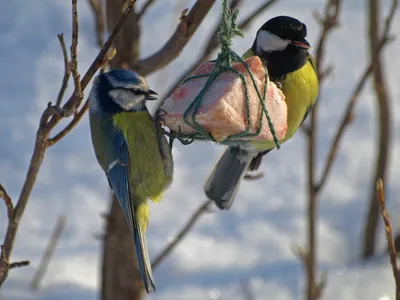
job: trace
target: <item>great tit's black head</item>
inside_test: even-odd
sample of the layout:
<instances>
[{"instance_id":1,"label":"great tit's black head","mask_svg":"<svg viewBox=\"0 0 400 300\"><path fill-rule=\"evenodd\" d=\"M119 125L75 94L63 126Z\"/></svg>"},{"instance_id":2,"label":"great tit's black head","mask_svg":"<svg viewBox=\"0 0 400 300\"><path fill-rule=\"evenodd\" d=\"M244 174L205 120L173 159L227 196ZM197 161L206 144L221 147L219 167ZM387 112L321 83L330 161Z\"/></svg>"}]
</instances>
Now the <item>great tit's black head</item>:
<instances>
[{"instance_id":1,"label":"great tit's black head","mask_svg":"<svg viewBox=\"0 0 400 300\"><path fill-rule=\"evenodd\" d=\"M142 111L145 107L146 100L156 100L157 93L151 90L143 77L133 71L124 69L116 69L100 75L96 78L91 91L89 104L91 112L110 113L115 113L125 111Z\"/></svg>"},{"instance_id":2,"label":"great tit's black head","mask_svg":"<svg viewBox=\"0 0 400 300\"><path fill-rule=\"evenodd\" d=\"M276 51L283 51L288 48L293 47L307 50L311 47L306 39L307 29L305 24L294 18L286 16L278 16L269 20L261 27L257 33L257 36L253 46L253 52L258 53L263 52L268 53Z\"/></svg>"}]
</instances>

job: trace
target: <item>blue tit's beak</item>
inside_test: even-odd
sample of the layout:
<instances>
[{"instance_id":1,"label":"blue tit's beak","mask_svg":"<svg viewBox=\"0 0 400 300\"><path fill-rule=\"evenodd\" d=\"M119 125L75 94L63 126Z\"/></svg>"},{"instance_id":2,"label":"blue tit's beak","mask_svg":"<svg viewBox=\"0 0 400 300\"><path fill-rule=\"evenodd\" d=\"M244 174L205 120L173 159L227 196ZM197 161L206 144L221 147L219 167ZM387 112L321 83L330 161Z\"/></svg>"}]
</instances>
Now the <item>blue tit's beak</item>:
<instances>
[{"instance_id":1,"label":"blue tit's beak","mask_svg":"<svg viewBox=\"0 0 400 300\"><path fill-rule=\"evenodd\" d=\"M155 100L158 98L151 95L158 95L156 92L150 89L149 89L148 93L146 95L146 100Z\"/></svg>"},{"instance_id":2,"label":"blue tit's beak","mask_svg":"<svg viewBox=\"0 0 400 300\"><path fill-rule=\"evenodd\" d=\"M311 47L309 43L306 39L302 39L301 41L291 41L291 44L294 46L304 49L309 50Z\"/></svg>"}]
</instances>

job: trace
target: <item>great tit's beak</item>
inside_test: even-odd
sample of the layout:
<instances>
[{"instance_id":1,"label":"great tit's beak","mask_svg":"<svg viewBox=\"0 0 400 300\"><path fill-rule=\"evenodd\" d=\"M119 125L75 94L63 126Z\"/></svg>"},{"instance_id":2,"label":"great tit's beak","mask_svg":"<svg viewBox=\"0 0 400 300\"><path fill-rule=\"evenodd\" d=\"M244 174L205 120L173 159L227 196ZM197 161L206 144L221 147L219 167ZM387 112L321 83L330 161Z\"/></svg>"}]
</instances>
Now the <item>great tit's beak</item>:
<instances>
[{"instance_id":1,"label":"great tit's beak","mask_svg":"<svg viewBox=\"0 0 400 300\"><path fill-rule=\"evenodd\" d=\"M309 50L311 47L309 43L306 39L304 39L300 41L293 41L295 40L291 41L291 43L292 45L303 49Z\"/></svg>"},{"instance_id":2,"label":"great tit's beak","mask_svg":"<svg viewBox=\"0 0 400 300\"><path fill-rule=\"evenodd\" d=\"M150 95L158 95L156 92L150 89L149 90L146 96L146 100L155 100L158 98Z\"/></svg>"}]
</instances>

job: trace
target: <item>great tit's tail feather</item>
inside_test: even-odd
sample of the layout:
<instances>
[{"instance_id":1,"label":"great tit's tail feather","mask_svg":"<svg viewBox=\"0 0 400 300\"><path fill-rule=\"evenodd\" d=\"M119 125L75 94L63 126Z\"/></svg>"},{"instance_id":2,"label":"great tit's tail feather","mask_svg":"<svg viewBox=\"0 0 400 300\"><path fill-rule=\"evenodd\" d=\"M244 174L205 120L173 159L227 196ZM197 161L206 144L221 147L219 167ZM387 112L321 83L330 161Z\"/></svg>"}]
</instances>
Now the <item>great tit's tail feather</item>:
<instances>
[{"instance_id":1,"label":"great tit's tail feather","mask_svg":"<svg viewBox=\"0 0 400 300\"><path fill-rule=\"evenodd\" d=\"M221 209L229 209L233 202L239 187L240 183L246 172L251 161L251 156L245 151L238 148L227 147L219 159L218 159L204 185L204 191L207 197L215 202L216 205Z\"/></svg>"}]
</instances>

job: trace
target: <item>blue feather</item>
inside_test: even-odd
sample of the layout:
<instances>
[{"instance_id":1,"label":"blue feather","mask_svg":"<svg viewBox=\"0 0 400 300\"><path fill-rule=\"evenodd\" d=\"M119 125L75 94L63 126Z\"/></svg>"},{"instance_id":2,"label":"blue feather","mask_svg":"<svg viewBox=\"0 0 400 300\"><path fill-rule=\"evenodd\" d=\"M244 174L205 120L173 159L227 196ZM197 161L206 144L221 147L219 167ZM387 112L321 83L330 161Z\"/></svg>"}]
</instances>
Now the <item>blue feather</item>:
<instances>
[{"instance_id":1,"label":"blue feather","mask_svg":"<svg viewBox=\"0 0 400 300\"><path fill-rule=\"evenodd\" d=\"M131 198L133 196L131 192L129 180L129 153L127 143L121 131L114 127L112 128L109 127L108 133L111 135L109 141L112 141L113 149L113 156L107 160L111 162L106 172L106 173L110 186L119 202L130 228L133 233L136 252L140 273L146 290L149 291L151 284L153 291L155 288L152 278L151 270L148 270L145 264L146 259L144 251L147 251L147 247L145 241L144 233L140 227L135 217L135 208L132 204L133 202Z\"/></svg>"}]
</instances>

